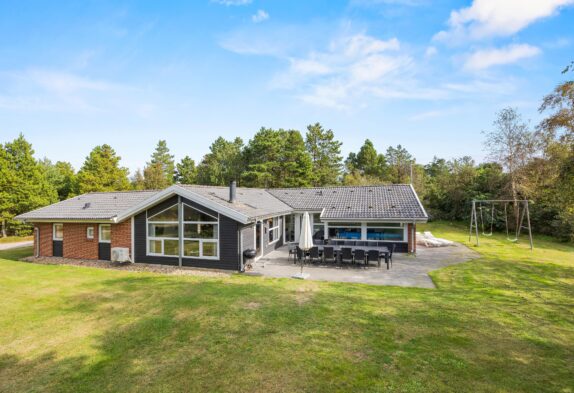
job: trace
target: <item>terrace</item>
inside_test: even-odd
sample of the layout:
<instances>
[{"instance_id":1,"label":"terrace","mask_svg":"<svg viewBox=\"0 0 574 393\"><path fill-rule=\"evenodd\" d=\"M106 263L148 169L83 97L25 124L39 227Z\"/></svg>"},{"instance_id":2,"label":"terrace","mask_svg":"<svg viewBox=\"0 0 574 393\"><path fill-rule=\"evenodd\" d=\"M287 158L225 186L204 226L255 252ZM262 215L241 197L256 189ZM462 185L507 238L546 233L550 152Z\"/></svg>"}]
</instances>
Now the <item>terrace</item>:
<instances>
[{"instance_id":1,"label":"terrace","mask_svg":"<svg viewBox=\"0 0 574 393\"><path fill-rule=\"evenodd\" d=\"M346 263L321 262L311 263L307 261L304 265L304 272L309 274L309 280L361 283L375 285L386 285L407 287L436 288L428 273L437 269L468 261L478 257L478 253L458 243L451 247L437 248L419 247L416 256L394 253L392 266L388 271L384 262L379 266L372 264L368 266ZM300 262L294 263L293 257L289 257L288 247L284 246L252 263L252 269L245 274L279 278L290 278L301 271Z\"/></svg>"}]
</instances>

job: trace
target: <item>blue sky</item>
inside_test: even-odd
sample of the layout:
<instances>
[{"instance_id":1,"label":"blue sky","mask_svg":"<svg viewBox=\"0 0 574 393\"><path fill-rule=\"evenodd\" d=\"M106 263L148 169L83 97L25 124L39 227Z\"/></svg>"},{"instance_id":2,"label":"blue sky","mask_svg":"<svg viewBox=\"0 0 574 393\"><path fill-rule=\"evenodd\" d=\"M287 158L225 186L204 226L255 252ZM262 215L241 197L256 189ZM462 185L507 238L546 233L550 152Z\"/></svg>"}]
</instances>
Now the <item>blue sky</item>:
<instances>
[{"instance_id":1,"label":"blue sky","mask_svg":"<svg viewBox=\"0 0 574 393\"><path fill-rule=\"evenodd\" d=\"M483 158L481 130L490 129L496 111L506 106L517 107L533 125L541 118L537 111L541 99L564 77L559 73L574 57L574 0L483 0L449 1L409 0L285 1L242 0L49 2L4 0L0 5L0 142L14 139L21 131L32 142L39 157L70 161L77 169L95 144L111 143L131 170L144 166L159 139L165 139L178 160L188 154L198 162L216 137L249 139L260 127L304 129L309 123L320 122L343 141L343 154L357 150L366 138L371 139L379 150L401 143L424 164L435 155L448 158L470 155L479 160Z\"/></svg>"}]
</instances>

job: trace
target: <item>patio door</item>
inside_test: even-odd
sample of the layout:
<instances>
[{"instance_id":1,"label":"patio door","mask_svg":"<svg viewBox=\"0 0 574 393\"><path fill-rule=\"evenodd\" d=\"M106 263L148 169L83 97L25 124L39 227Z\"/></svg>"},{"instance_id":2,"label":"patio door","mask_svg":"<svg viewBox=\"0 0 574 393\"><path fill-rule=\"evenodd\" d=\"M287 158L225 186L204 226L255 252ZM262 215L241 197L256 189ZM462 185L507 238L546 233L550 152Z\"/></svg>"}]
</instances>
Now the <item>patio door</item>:
<instances>
[{"instance_id":1,"label":"patio door","mask_svg":"<svg viewBox=\"0 0 574 393\"><path fill-rule=\"evenodd\" d=\"M262 229L262 225L261 221L256 223L255 234L255 244L256 254L257 256L261 256L261 244L262 232L261 234Z\"/></svg>"}]
</instances>

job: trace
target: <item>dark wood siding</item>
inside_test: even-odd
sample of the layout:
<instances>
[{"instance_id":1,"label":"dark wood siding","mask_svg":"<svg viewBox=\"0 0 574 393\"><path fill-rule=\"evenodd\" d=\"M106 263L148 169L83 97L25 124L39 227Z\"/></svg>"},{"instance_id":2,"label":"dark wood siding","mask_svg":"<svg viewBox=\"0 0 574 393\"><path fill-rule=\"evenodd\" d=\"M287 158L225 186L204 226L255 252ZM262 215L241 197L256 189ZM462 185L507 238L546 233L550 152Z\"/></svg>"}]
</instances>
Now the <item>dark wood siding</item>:
<instances>
[{"instance_id":1,"label":"dark wood siding","mask_svg":"<svg viewBox=\"0 0 574 393\"><path fill-rule=\"evenodd\" d=\"M215 217L219 217L219 259L182 258L182 265L186 266L217 269L236 270L240 270L239 237L239 232L240 224L233 220L225 216L221 215L207 208L192 201L182 198L182 202L200 210ZM135 262L172 265L179 265L179 257L151 256L146 255L146 212L137 215L134 220L134 228ZM150 216L177 203L178 197L173 197L147 210L147 215Z\"/></svg>"},{"instance_id":2,"label":"dark wood siding","mask_svg":"<svg viewBox=\"0 0 574 393\"><path fill-rule=\"evenodd\" d=\"M185 198L182 198L182 202L215 217L219 217L219 260L210 259L188 258L182 258L182 265L196 267L221 269L232 270L240 270L239 245L239 232L240 224L233 220Z\"/></svg>"},{"instance_id":3,"label":"dark wood siding","mask_svg":"<svg viewBox=\"0 0 574 393\"><path fill-rule=\"evenodd\" d=\"M104 243L100 242L99 244L98 242L98 259L101 260L111 260L111 243Z\"/></svg>"},{"instance_id":4,"label":"dark wood siding","mask_svg":"<svg viewBox=\"0 0 574 393\"><path fill-rule=\"evenodd\" d=\"M63 241L61 240L53 240L53 254L51 254L55 257L63 257Z\"/></svg>"},{"instance_id":5,"label":"dark wood siding","mask_svg":"<svg viewBox=\"0 0 574 393\"><path fill-rule=\"evenodd\" d=\"M255 249L255 224L249 224L244 226L240 229L240 262L241 260L241 253L246 250L251 249ZM245 265L246 260L243 260L243 265ZM241 266L241 271L244 271L243 266Z\"/></svg>"}]
</instances>

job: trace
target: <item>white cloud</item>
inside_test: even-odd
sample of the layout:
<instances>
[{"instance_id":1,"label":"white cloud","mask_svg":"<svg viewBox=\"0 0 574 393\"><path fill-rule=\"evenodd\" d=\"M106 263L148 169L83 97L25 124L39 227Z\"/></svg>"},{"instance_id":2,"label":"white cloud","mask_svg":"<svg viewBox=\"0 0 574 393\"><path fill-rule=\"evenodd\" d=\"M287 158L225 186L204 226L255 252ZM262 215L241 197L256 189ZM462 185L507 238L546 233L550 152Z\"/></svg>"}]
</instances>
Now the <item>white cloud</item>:
<instances>
[{"instance_id":1,"label":"white cloud","mask_svg":"<svg viewBox=\"0 0 574 393\"><path fill-rule=\"evenodd\" d=\"M425 57L429 58L435 56L438 52L437 48L433 46L429 46L426 50L425 53Z\"/></svg>"},{"instance_id":2,"label":"white cloud","mask_svg":"<svg viewBox=\"0 0 574 393\"><path fill-rule=\"evenodd\" d=\"M428 3L428 0L352 0L350 5L357 6L367 6L387 5L410 6L418 6L423 5Z\"/></svg>"},{"instance_id":3,"label":"white cloud","mask_svg":"<svg viewBox=\"0 0 574 393\"><path fill-rule=\"evenodd\" d=\"M516 44L514 45L510 45L503 48L496 48L479 50L471 54L466 61L464 65L464 68L472 71L481 70L498 65L512 64L520 60L536 56L541 53L540 48L526 44Z\"/></svg>"},{"instance_id":4,"label":"white cloud","mask_svg":"<svg viewBox=\"0 0 574 393\"><path fill-rule=\"evenodd\" d=\"M399 53L400 45L398 39L394 38L383 40L364 34L360 33L341 36L332 40L324 51L312 51L305 56L289 58L289 68L276 76L272 83L273 88L291 89L298 91L297 96L305 102L320 106L330 107L339 109L348 106L350 102L364 95L376 95L375 87L382 88L386 81L390 80L391 76L409 67L410 58L404 54Z\"/></svg>"},{"instance_id":5,"label":"white cloud","mask_svg":"<svg viewBox=\"0 0 574 393\"><path fill-rule=\"evenodd\" d=\"M260 9L254 15L253 14L251 18L254 23L259 23L269 19L269 14L265 11Z\"/></svg>"},{"instance_id":6,"label":"white cloud","mask_svg":"<svg viewBox=\"0 0 574 393\"><path fill-rule=\"evenodd\" d=\"M144 114L140 109L145 107L148 114L152 105L147 100L146 96L138 89L128 86L92 78L64 71L36 68L23 70L0 72L0 109L6 109L15 111L32 112L44 111L74 113L98 113L115 110L119 108L127 112L134 113L141 118Z\"/></svg>"},{"instance_id":7,"label":"white cloud","mask_svg":"<svg viewBox=\"0 0 574 393\"><path fill-rule=\"evenodd\" d=\"M214 3L215 3L227 6L240 6L247 5L252 3L252 0L210 0Z\"/></svg>"},{"instance_id":8,"label":"white cloud","mask_svg":"<svg viewBox=\"0 0 574 393\"><path fill-rule=\"evenodd\" d=\"M436 34L433 39L447 41L456 41L464 39L479 39L496 36L509 36L516 33L531 24L543 18L549 17L557 13L562 7L574 4L574 0L473 0L472 6L452 11L448 21L449 29Z\"/></svg>"}]
</instances>

